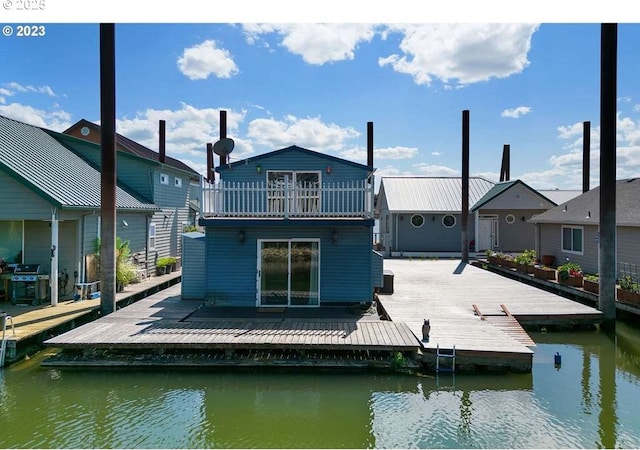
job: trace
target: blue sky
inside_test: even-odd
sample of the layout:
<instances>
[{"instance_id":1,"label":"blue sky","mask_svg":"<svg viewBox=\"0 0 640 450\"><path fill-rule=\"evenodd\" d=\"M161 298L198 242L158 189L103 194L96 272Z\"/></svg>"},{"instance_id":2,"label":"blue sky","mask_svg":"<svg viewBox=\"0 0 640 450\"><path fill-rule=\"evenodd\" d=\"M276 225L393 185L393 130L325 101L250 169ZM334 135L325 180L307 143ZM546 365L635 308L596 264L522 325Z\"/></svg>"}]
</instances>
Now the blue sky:
<instances>
[{"instance_id":1,"label":"blue sky","mask_svg":"<svg viewBox=\"0 0 640 450\"><path fill-rule=\"evenodd\" d=\"M582 176L582 122L591 121L591 187L599 185L600 23L544 20L532 24L517 17L502 23L473 23L463 14L459 22L428 21L416 14L416 23L391 16L398 25L380 23L383 11L376 10L362 22L344 21L350 14L332 18L317 12L327 23L315 24L304 15L284 15L282 24L273 20L244 22L193 23L215 21L194 11L189 22L172 23L170 11L146 21L123 10L113 18L98 8L94 15L71 20L57 8L50 18L39 15L37 25L46 26L45 36L17 37L15 32L28 15L6 17L15 34L0 37L0 114L60 132L82 118L99 123L99 21L109 16L116 24L117 131L157 151L158 120L166 120L167 153L205 174L206 142L215 142L219 135L219 111L224 108L228 115L228 134L236 143L231 161L294 145L365 163L367 121L374 122L375 163L377 177L394 175L460 176L462 111L470 110L470 172L498 181L504 143L511 147L511 179L519 178L536 188L580 189ZM618 25L618 179L640 174L640 24L624 22ZM256 19L271 18L278 13L270 10Z\"/></svg>"}]
</instances>

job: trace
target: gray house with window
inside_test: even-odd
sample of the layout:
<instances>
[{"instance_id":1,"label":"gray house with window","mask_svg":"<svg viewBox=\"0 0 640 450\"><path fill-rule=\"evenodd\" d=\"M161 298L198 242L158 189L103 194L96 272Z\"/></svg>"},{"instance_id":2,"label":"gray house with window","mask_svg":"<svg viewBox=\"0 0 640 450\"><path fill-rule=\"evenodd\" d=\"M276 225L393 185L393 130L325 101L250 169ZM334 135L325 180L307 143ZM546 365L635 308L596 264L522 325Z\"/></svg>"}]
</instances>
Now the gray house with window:
<instances>
[{"instance_id":1,"label":"gray house with window","mask_svg":"<svg viewBox=\"0 0 640 450\"><path fill-rule=\"evenodd\" d=\"M462 177L382 177L376 207L376 216L379 221L379 244L386 256L416 256L460 253L462 194ZM493 187L494 183L482 177L469 177L469 205L473 205ZM475 241L476 223L469 219L467 232L470 237L470 247L475 251Z\"/></svg>"},{"instance_id":2,"label":"gray house with window","mask_svg":"<svg viewBox=\"0 0 640 450\"><path fill-rule=\"evenodd\" d=\"M600 188L597 187L530 219L536 228L536 250L539 255L552 255L558 265L568 260L578 263L586 273L598 273L599 245L598 241L599 219L599 200ZM640 265L640 179L631 178L616 181L616 231L617 235L616 254L619 273L622 267L629 268L636 273Z\"/></svg>"},{"instance_id":3,"label":"gray house with window","mask_svg":"<svg viewBox=\"0 0 640 450\"><path fill-rule=\"evenodd\" d=\"M556 203L520 180L511 180L497 183L471 207L476 232L475 239L478 251L491 250L506 252L520 252L526 249L533 249L535 245L535 225L527 220L557 205Z\"/></svg>"}]
</instances>

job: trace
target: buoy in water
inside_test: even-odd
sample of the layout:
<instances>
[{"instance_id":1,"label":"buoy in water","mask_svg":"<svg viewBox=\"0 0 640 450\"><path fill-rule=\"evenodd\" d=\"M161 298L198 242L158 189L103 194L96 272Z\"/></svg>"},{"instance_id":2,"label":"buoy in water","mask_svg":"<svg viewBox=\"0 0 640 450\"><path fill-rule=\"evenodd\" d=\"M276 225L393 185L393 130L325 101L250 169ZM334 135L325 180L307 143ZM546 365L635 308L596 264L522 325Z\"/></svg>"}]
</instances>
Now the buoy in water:
<instances>
[{"instance_id":1,"label":"buoy in water","mask_svg":"<svg viewBox=\"0 0 640 450\"><path fill-rule=\"evenodd\" d=\"M558 351L556 353L554 356L554 364L556 368L559 368L561 365L561 356Z\"/></svg>"}]
</instances>

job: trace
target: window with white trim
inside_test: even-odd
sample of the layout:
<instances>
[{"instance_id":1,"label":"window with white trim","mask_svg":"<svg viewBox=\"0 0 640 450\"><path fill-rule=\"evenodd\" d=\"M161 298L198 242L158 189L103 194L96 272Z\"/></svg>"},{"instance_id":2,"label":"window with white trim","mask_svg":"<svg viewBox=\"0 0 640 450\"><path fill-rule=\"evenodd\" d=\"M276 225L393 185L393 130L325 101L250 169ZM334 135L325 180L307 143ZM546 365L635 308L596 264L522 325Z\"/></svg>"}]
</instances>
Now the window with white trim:
<instances>
[{"instance_id":1,"label":"window with white trim","mask_svg":"<svg viewBox=\"0 0 640 450\"><path fill-rule=\"evenodd\" d=\"M449 214L442 217L442 223L446 228L451 228L455 226L456 222L456 220L455 216Z\"/></svg>"},{"instance_id":2,"label":"window with white trim","mask_svg":"<svg viewBox=\"0 0 640 450\"><path fill-rule=\"evenodd\" d=\"M573 226L562 226L561 237L562 244L562 248L563 252L581 254L583 254L584 238L584 232L583 227Z\"/></svg>"},{"instance_id":3,"label":"window with white trim","mask_svg":"<svg viewBox=\"0 0 640 450\"><path fill-rule=\"evenodd\" d=\"M411 223L415 228L419 228L423 226L424 224L424 216L423 216L419 214L414 214L411 218Z\"/></svg>"},{"instance_id":4,"label":"window with white trim","mask_svg":"<svg viewBox=\"0 0 640 450\"><path fill-rule=\"evenodd\" d=\"M154 224L150 224L149 227L149 236L148 249L149 251L154 250L155 250L156 242L156 225Z\"/></svg>"},{"instance_id":5,"label":"window with white trim","mask_svg":"<svg viewBox=\"0 0 640 450\"><path fill-rule=\"evenodd\" d=\"M177 187L182 187L182 179L178 177L175 177L174 182L174 186Z\"/></svg>"},{"instance_id":6,"label":"window with white trim","mask_svg":"<svg viewBox=\"0 0 640 450\"><path fill-rule=\"evenodd\" d=\"M168 185L169 183L169 176L166 174L161 173L160 176L160 183L164 185Z\"/></svg>"}]
</instances>

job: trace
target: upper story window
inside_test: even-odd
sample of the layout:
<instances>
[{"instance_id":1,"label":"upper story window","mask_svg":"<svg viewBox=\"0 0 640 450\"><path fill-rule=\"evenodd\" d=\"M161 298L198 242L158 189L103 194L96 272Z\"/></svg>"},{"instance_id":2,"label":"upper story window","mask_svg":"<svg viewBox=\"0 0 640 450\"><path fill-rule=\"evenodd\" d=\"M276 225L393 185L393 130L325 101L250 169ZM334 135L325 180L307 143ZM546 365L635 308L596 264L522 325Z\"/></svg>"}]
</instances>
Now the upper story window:
<instances>
[{"instance_id":1,"label":"upper story window","mask_svg":"<svg viewBox=\"0 0 640 450\"><path fill-rule=\"evenodd\" d=\"M583 227L569 226L562 226L562 233L561 237L562 243L562 250L565 252L572 253L583 254L584 235L583 231Z\"/></svg>"},{"instance_id":2,"label":"upper story window","mask_svg":"<svg viewBox=\"0 0 640 450\"><path fill-rule=\"evenodd\" d=\"M269 212L284 212L288 206L288 212L305 213L318 212L320 200L320 171L267 171L267 199Z\"/></svg>"},{"instance_id":3,"label":"upper story window","mask_svg":"<svg viewBox=\"0 0 640 450\"><path fill-rule=\"evenodd\" d=\"M174 182L174 186L177 187L182 187L182 179L178 177L175 177Z\"/></svg>"},{"instance_id":4,"label":"upper story window","mask_svg":"<svg viewBox=\"0 0 640 450\"><path fill-rule=\"evenodd\" d=\"M160 176L160 183L164 185L168 185L169 183L169 176L166 174L161 173Z\"/></svg>"}]
</instances>

